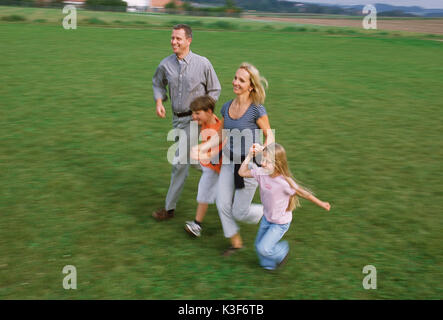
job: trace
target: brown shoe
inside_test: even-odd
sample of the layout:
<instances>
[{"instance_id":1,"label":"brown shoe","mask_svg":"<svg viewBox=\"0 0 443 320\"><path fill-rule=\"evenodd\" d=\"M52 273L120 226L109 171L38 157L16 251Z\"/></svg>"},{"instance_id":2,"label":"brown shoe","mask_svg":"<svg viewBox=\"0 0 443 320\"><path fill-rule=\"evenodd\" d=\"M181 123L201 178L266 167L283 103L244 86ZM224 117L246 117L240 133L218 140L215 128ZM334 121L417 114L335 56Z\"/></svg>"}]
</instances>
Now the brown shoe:
<instances>
[{"instance_id":1,"label":"brown shoe","mask_svg":"<svg viewBox=\"0 0 443 320\"><path fill-rule=\"evenodd\" d=\"M162 221L167 220L174 217L174 209L168 211L163 208L153 212L152 216L158 221Z\"/></svg>"}]
</instances>

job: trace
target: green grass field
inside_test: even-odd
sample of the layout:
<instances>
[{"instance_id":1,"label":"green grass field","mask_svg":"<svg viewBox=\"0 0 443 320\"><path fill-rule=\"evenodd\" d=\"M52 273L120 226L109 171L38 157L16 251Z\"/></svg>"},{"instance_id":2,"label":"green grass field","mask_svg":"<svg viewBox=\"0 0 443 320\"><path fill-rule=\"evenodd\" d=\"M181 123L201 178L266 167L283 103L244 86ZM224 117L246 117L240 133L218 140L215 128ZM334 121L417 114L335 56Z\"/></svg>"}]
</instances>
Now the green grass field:
<instances>
[{"instance_id":1,"label":"green grass field","mask_svg":"<svg viewBox=\"0 0 443 320\"><path fill-rule=\"evenodd\" d=\"M191 50L210 59L223 87L218 107L232 97L231 80L239 64L244 61L254 63L270 83L265 105L278 141L286 147L294 176L314 190L319 198L331 202L332 208L329 213L306 201L294 214L293 224L284 238L290 242L291 255L287 265L277 274L265 273L259 266L253 246L257 226L241 225L246 250L227 259L220 256L229 243L224 237L215 206L209 208L202 239L191 239L183 229L184 222L194 217L199 172L191 170L174 219L159 224L151 218L152 211L162 206L169 182L170 168L165 156L172 143L165 139L172 125L170 109L166 120L156 118L151 87L151 78L160 60L171 53L167 23L180 17L145 17L152 28L113 28L80 24L76 30L65 30L50 19L62 20L50 10L27 9L40 14L23 22L0 22L0 138L0 299L443 299L442 222L442 131L443 43L412 36L367 34L329 34L325 32L257 32L266 24L250 22L250 30L196 30ZM377 269L377 290L365 290L362 285L364 265L374 265ZM65 290L62 285L64 265L74 265L77 270L77 290ZM16 13L29 17L30 12L20 8L0 7L0 16ZM127 14L99 13L111 21L128 18ZM34 19L46 19L47 23L36 23ZM98 13L88 12L89 17L98 17Z\"/></svg>"}]
</instances>

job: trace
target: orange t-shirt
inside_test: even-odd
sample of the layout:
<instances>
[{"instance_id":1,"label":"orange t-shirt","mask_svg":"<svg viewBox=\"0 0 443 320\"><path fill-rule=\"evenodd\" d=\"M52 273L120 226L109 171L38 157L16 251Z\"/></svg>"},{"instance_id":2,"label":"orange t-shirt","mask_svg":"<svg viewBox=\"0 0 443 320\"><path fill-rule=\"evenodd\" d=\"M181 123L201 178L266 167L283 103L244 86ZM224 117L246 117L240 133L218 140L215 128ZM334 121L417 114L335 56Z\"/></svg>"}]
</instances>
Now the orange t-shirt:
<instances>
[{"instance_id":1,"label":"orange t-shirt","mask_svg":"<svg viewBox=\"0 0 443 320\"><path fill-rule=\"evenodd\" d=\"M221 127L221 123L219 119L218 119L216 115L214 115L216 122L215 124L203 125L201 128L202 138L202 142L207 142L213 135L214 134L212 130L214 130L218 133ZM218 173L220 173L222 158L220 153L218 164L213 164L214 160L210 161L212 162L204 163L200 162L201 165L210 168ZM222 143L220 143L218 151L220 152L222 149ZM206 129L213 129L208 131L205 135L203 131ZM216 158L217 157L213 157L213 159Z\"/></svg>"}]
</instances>

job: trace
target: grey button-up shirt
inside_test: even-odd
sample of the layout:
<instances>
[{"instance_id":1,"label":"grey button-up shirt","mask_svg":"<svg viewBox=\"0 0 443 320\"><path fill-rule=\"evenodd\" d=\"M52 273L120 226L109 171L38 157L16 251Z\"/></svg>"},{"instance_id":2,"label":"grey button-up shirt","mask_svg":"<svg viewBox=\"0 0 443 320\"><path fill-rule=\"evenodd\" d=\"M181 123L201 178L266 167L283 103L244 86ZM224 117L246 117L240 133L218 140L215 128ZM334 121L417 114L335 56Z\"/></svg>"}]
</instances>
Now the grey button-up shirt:
<instances>
[{"instance_id":1,"label":"grey button-up shirt","mask_svg":"<svg viewBox=\"0 0 443 320\"><path fill-rule=\"evenodd\" d=\"M208 59L202 56L197 55L190 51L186 57L180 61L174 53L161 61L152 79L153 84L154 100L161 98L163 101L167 101L166 87L168 87L173 112L179 113L189 111L190 103L197 97L208 94L217 101L221 91L220 84L214 69Z\"/></svg>"}]
</instances>

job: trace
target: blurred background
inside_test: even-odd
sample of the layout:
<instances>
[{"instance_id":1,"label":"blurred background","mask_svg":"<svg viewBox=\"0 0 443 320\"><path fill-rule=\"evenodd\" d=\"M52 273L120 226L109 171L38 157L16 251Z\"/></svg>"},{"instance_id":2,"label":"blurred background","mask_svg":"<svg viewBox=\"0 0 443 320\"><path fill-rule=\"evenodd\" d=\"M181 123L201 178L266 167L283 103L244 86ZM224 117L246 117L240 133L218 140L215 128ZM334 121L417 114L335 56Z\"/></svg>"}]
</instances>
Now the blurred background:
<instances>
[{"instance_id":1,"label":"blurred background","mask_svg":"<svg viewBox=\"0 0 443 320\"><path fill-rule=\"evenodd\" d=\"M325 5L309 2L273 1L123 1L112 0L62 1L0 1L0 8L0 228L0 299L439 299L443 298L442 223L442 165L443 10L418 1L416 6L377 4L377 30L362 29L362 5ZM258 225L240 225L246 250L227 259L220 255L229 244L223 235L215 205L210 207L201 239L191 239L183 229L185 221L194 219L199 172L191 169L174 218L159 224L150 214L163 205L172 169L165 156L172 143L166 139L172 120L168 107L166 119L159 119L155 112L151 79L160 61L172 53L169 40L173 24L188 23L195 31L191 49L211 60L223 88L216 109L218 115L222 104L233 97L231 81L239 64L246 61L255 65L270 83L265 104L277 141L286 148L290 167L295 177L311 188L319 198L333 204L329 213L306 201L294 213L293 223L285 236L292 248L288 264L273 276L260 269L253 244ZM77 5L77 29L65 30L62 25L65 4ZM64 290L62 269L69 264L77 269L77 290ZM365 290L362 285L365 265L375 265L377 272L377 290Z\"/></svg>"}]
</instances>

